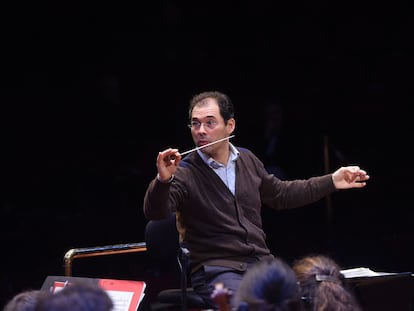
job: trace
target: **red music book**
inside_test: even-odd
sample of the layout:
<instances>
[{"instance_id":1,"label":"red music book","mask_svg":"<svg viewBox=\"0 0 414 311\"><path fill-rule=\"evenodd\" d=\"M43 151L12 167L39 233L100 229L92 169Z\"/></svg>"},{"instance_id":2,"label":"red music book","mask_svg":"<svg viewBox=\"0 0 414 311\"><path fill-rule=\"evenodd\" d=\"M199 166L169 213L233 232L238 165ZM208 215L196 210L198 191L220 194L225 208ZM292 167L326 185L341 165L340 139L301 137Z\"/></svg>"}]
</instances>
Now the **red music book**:
<instances>
[{"instance_id":1,"label":"red music book","mask_svg":"<svg viewBox=\"0 0 414 311\"><path fill-rule=\"evenodd\" d=\"M48 276L42 286L42 290L47 290L55 293L76 280L81 280L91 282L99 285L107 292L113 301L114 305L113 311L137 311L145 295L146 283L143 281L122 280L114 279L89 278L58 276Z\"/></svg>"}]
</instances>

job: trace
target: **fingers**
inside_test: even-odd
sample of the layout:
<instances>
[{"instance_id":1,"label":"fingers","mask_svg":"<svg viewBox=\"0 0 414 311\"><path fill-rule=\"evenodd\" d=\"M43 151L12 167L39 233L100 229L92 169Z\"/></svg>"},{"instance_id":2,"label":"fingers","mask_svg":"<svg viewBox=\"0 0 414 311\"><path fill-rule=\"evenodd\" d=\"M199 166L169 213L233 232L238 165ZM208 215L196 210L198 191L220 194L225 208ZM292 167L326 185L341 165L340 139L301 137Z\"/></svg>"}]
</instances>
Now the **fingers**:
<instances>
[{"instance_id":1,"label":"fingers","mask_svg":"<svg viewBox=\"0 0 414 311\"><path fill-rule=\"evenodd\" d=\"M162 163L167 166L174 165L178 164L178 163L181 158L180 154L177 149L170 148L163 151L159 152L157 159L157 163L159 164L163 164Z\"/></svg>"},{"instance_id":2,"label":"fingers","mask_svg":"<svg viewBox=\"0 0 414 311\"><path fill-rule=\"evenodd\" d=\"M349 184L350 183L357 181L361 181L368 180L369 178L369 176L366 171L359 168L359 166L348 166L350 167L345 167L344 176L345 182L346 180Z\"/></svg>"},{"instance_id":3,"label":"fingers","mask_svg":"<svg viewBox=\"0 0 414 311\"><path fill-rule=\"evenodd\" d=\"M370 177L365 170L361 170L359 166L349 166L345 167L342 167L335 172L334 172L332 176L334 184L337 189L360 188L366 186L366 182Z\"/></svg>"},{"instance_id":4,"label":"fingers","mask_svg":"<svg viewBox=\"0 0 414 311\"><path fill-rule=\"evenodd\" d=\"M356 182L355 184L354 182L354 187L357 188L362 188L366 186L366 183L364 182Z\"/></svg>"},{"instance_id":5,"label":"fingers","mask_svg":"<svg viewBox=\"0 0 414 311\"><path fill-rule=\"evenodd\" d=\"M361 188L366 186L366 182L370 177L365 171L358 168L357 169L353 168L352 170L353 172L352 173L345 176L345 181L347 181L349 185L355 188Z\"/></svg>"},{"instance_id":6,"label":"fingers","mask_svg":"<svg viewBox=\"0 0 414 311\"><path fill-rule=\"evenodd\" d=\"M219 282L215 284L215 289L220 290L224 288L224 284L220 282Z\"/></svg>"},{"instance_id":7,"label":"fingers","mask_svg":"<svg viewBox=\"0 0 414 311\"><path fill-rule=\"evenodd\" d=\"M158 177L157 178L162 181L170 181L175 173L181 159L181 155L179 154L178 149L177 149L170 148L163 151L159 152L157 157L156 164L158 173ZM174 155L174 158L170 157Z\"/></svg>"}]
</instances>

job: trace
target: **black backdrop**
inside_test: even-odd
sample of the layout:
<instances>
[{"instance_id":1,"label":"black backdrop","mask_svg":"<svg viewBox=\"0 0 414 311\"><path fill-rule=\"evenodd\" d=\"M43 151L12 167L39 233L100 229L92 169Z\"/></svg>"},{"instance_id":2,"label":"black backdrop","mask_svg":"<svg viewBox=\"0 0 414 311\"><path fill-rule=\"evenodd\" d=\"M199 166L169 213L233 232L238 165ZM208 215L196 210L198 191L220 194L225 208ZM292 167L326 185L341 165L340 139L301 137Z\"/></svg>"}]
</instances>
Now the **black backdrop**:
<instances>
[{"instance_id":1,"label":"black backdrop","mask_svg":"<svg viewBox=\"0 0 414 311\"><path fill-rule=\"evenodd\" d=\"M409 149L411 140L409 106L412 91L412 20L403 4L343 7L340 11L327 3L275 4L271 1L245 3L210 1L204 4L164 1L155 4L56 6L34 4L24 7L5 6L2 22L2 51L1 112L4 129L2 141L1 274L2 302L24 288L39 287L47 275L63 274L62 259L64 252L71 247L138 241L142 240L145 221L141 208L145 187L155 173L155 159L157 152L167 146L176 146L182 150L193 147L186 125L188 99L197 92L215 89L228 93L235 103L238 125L234 142L259 153L260 129L263 103L274 98L283 103L286 140L284 151L289 155L284 164L291 178L304 178L324 173L324 142L329 141L331 171L340 165L358 164L369 172L372 178L365 190L352 190L332 195L331 202L324 200L308 207L286 212L263 211L270 246L274 252L289 260L311 252L326 252L332 255L345 267L364 266L383 271L414 271L413 256L409 250L414 238L411 227L412 209L409 178L411 174ZM129 270L121 272L127 263L94 265L111 276L138 277ZM146 269L134 259L130 269Z\"/></svg>"}]
</instances>

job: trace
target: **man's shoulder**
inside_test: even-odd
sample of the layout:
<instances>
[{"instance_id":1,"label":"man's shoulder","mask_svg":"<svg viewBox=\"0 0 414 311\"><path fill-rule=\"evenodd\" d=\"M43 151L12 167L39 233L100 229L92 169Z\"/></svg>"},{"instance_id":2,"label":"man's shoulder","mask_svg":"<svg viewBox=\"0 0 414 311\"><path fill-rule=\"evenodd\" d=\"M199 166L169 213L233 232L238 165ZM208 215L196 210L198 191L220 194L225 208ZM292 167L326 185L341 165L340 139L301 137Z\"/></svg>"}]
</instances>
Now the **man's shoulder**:
<instances>
[{"instance_id":1,"label":"man's shoulder","mask_svg":"<svg viewBox=\"0 0 414 311\"><path fill-rule=\"evenodd\" d=\"M260 163L261 161L254 153L251 149L244 147L236 147L239 153L239 159L243 162L247 161L246 163L248 162L253 163L256 165Z\"/></svg>"},{"instance_id":2,"label":"man's shoulder","mask_svg":"<svg viewBox=\"0 0 414 311\"><path fill-rule=\"evenodd\" d=\"M241 147L237 146L236 149L241 153L251 153L253 152L249 149L245 147Z\"/></svg>"},{"instance_id":3,"label":"man's shoulder","mask_svg":"<svg viewBox=\"0 0 414 311\"><path fill-rule=\"evenodd\" d=\"M256 159L256 155L253 152L253 151L248 148L244 147L241 147L237 146L236 149L238 150L239 154L239 156L244 157L255 157Z\"/></svg>"}]
</instances>

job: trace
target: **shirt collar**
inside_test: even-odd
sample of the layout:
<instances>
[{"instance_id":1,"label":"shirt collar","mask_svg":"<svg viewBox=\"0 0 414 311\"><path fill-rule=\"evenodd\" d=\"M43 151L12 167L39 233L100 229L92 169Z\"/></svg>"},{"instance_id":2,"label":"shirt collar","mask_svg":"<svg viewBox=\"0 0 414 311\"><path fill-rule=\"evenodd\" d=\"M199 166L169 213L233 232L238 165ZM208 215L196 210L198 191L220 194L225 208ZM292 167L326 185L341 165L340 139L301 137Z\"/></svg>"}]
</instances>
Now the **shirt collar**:
<instances>
[{"instance_id":1,"label":"shirt collar","mask_svg":"<svg viewBox=\"0 0 414 311\"><path fill-rule=\"evenodd\" d=\"M197 150L197 152L205 163L209 166L216 169L222 166L223 166L223 164L216 162L213 158L209 157L207 157L204 153L199 150ZM230 150L230 152L229 161L234 162L236 161L239 156L240 152L237 149L233 144L229 142Z\"/></svg>"}]
</instances>

